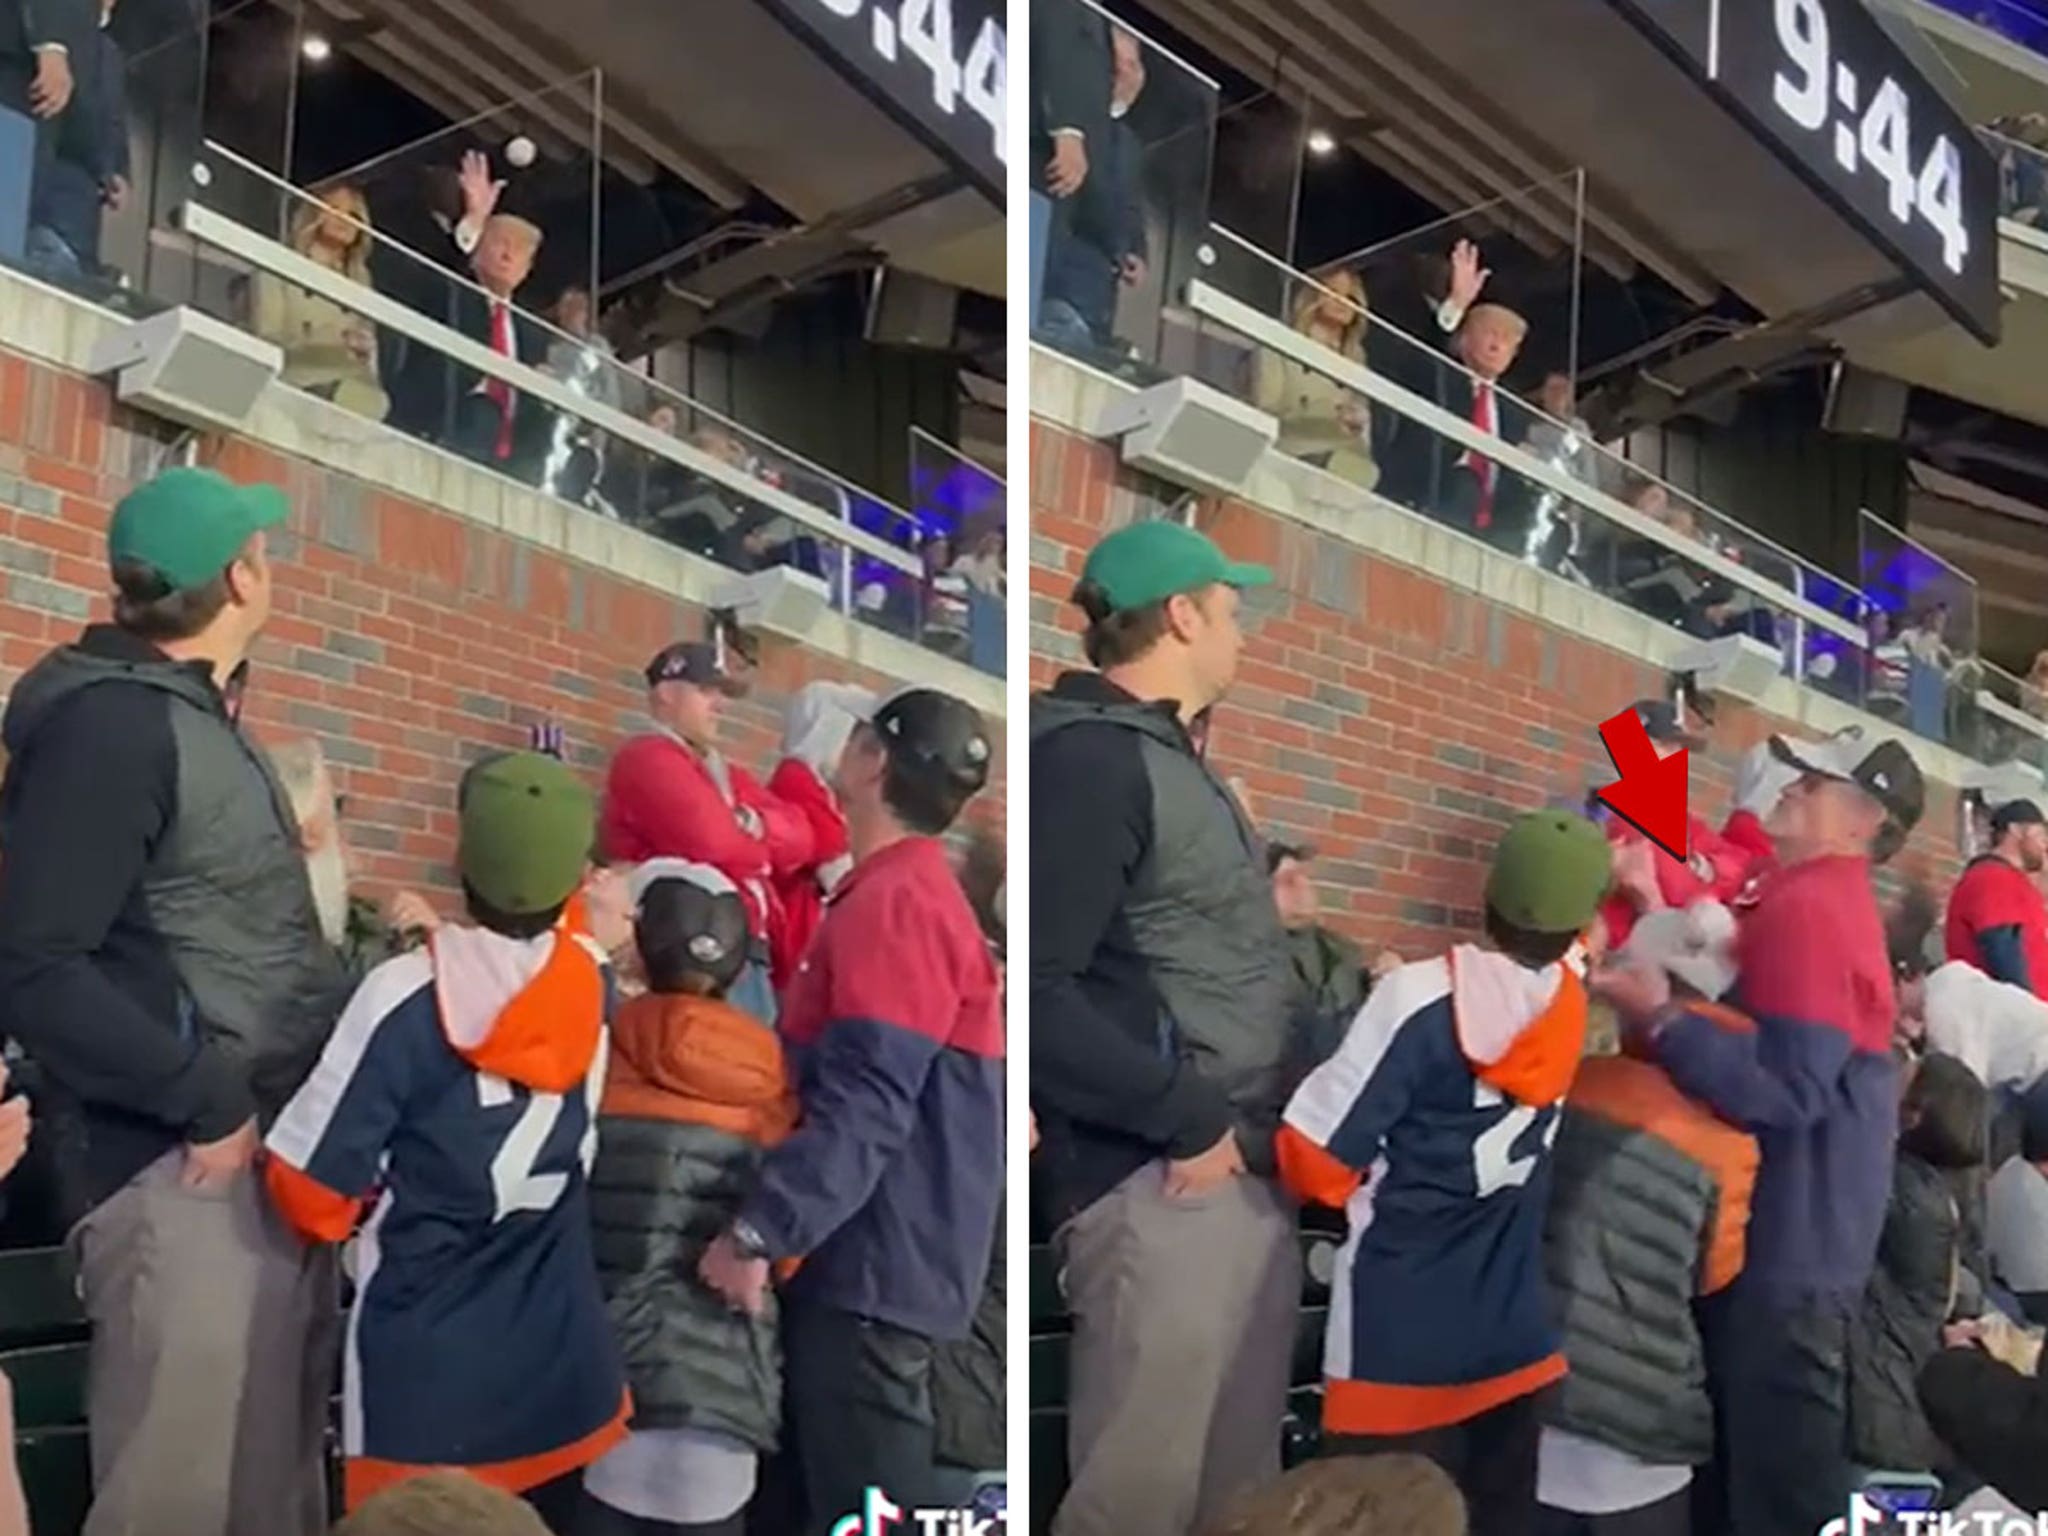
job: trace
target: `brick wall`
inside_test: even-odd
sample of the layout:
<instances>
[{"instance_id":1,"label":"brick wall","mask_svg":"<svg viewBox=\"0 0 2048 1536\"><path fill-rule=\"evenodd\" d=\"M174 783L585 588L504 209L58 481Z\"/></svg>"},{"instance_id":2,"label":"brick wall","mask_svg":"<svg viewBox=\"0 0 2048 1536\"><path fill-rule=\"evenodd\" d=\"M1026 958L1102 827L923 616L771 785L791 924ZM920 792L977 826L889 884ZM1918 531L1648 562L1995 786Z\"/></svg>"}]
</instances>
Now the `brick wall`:
<instances>
[{"instance_id":1,"label":"brick wall","mask_svg":"<svg viewBox=\"0 0 2048 1536\"><path fill-rule=\"evenodd\" d=\"M1221 767L1248 788L1254 814L1267 831L1316 845L1330 920L1363 942L1418 953L1478 930L1482 872L1496 833L1512 813L1558 799L1577 804L1589 787L1614 777L1595 725L1636 699L1663 691L1667 677L1649 664L1453 588L1437 578L1241 502L1201 503L1195 520L1235 557L1271 565L1277 585L1249 606L1252 627L1235 688L1216 714L1210 751ZM1043 687L1062 666L1079 664L1077 613L1068 601L1086 551L1105 531L1138 517L1163 515L1178 493L1125 468L1113 448L1036 420L1030 449L1032 684ZM1693 757L1692 806L1715 822L1726 813L1735 759L1781 723L1730 703L1719 709L1711 750ZM1954 792L1930 781L1930 803L1921 827L1891 870L1945 887L1956 871Z\"/></svg>"},{"instance_id":2,"label":"brick wall","mask_svg":"<svg viewBox=\"0 0 2048 1536\"><path fill-rule=\"evenodd\" d=\"M288 532L273 544L279 567L276 615L254 658L246 719L266 743L311 735L321 739L348 802L345 830L366 885L451 887L455 787L462 770L482 752L525 744L529 725L550 718L565 726L572 760L594 778L623 735L643 727L641 667L663 643L702 633L703 613L661 592L322 467L237 439L206 438L198 457L236 478L271 480L288 488L294 508ZM43 654L107 612L104 531L111 504L160 458L171 431L159 421L113 405L106 385L0 350L0 693ZM731 709L727 747L737 762L771 768L786 694L804 681L830 677L886 689L893 681L770 635L753 696ZM1001 721L992 721L1000 775L970 812L977 823L1002 828Z\"/></svg>"}]
</instances>

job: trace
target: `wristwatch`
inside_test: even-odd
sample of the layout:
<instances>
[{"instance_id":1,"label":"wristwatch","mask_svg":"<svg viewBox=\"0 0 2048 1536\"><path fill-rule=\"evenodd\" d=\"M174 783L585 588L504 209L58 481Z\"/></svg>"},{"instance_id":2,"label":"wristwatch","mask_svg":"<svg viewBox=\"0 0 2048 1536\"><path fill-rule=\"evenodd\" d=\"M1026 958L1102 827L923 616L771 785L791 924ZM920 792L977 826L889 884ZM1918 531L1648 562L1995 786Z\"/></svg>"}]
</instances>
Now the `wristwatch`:
<instances>
[{"instance_id":1,"label":"wristwatch","mask_svg":"<svg viewBox=\"0 0 2048 1536\"><path fill-rule=\"evenodd\" d=\"M769 1258L768 1243L758 1229L744 1219L735 1221L730 1230L730 1238L735 1249L741 1258L749 1261Z\"/></svg>"}]
</instances>

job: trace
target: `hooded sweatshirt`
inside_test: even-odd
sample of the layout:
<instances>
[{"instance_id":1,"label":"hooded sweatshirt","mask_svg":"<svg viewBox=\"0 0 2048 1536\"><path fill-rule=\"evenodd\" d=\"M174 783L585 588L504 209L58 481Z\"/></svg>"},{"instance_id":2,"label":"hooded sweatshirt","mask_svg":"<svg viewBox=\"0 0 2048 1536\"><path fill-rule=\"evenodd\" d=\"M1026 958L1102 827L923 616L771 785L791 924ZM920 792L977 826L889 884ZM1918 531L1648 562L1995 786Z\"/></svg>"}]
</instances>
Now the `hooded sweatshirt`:
<instances>
[{"instance_id":1,"label":"hooded sweatshirt","mask_svg":"<svg viewBox=\"0 0 2048 1536\"><path fill-rule=\"evenodd\" d=\"M604 1030L612 981L576 905L554 931L524 941L470 928L444 927L427 947L380 965L357 991L313 1073L270 1131L266 1178L277 1207L309 1239L340 1243L354 1230L356 1295L345 1356L343 1432L348 1505L421 1471L454 1466L516 1493L589 1464L624 1435L629 1401L593 1258L587 1176L596 1145L595 1109L604 1081Z\"/></svg>"},{"instance_id":2,"label":"hooded sweatshirt","mask_svg":"<svg viewBox=\"0 0 2048 1536\"><path fill-rule=\"evenodd\" d=\"M771 936L774 983L779 992L794 975L822 920L825 900L852 866L846 820L830 781L854 727L875 706L872 693L846 684L819 682L806 685L792 698L785 725L781 760L771 776L767 793L807 823L811 834L807 857L775 872L772 883L780 920Z\"/></svg>"},{"instance_id":3,"label":"hooded sweatshirt","mask_svg":"<svg viewBox=\"0 0 2048 1536\"><path fill-rule=\"evenodd\" d=\"M1377 984L1336 1055L1307 1077L1287 1106L1276 1147L1283 1180L1306 1201L1344 1208L1351 1230L1337 1258L1325 1354L1324 1427L1334 1434L1400 1435L1460 1423L1543 1387L1566 1372L1545 1280L1543 1236L1561 1102L1578 1065L1586 1029L1586 992L1574 961L1533 970L1497 952L1459 945L1449 955L1401 967Z\"/></svg>"}]
</instances>

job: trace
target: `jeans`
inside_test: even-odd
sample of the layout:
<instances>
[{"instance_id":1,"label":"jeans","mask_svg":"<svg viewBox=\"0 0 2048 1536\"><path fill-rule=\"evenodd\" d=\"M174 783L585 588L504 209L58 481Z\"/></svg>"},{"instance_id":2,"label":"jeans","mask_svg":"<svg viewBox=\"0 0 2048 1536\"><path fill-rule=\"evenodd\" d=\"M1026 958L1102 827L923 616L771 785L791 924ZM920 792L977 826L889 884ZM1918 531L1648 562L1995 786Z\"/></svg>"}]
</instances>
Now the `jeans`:
<instances>
[{"instance_id":1,"label":"jeans","mask_svg":"<svg viewBox=\"0 0 2048 1536\"><path fill-rule=\"evenodd\" d=\"M936 1422L932 1399L932 1341L920 1335L793 1296L782 1313L788 1443L801 1470L808 1509L804 1530L814 1536L828 1536L842 1519L861 1510L866 1490L873 1485L904 1510L939 1506L946 1488L936 1462Z\"/></svg>"},{"instance_id":2,"label":"jeans","mask_svg":"<svg viewBox=\"0 0 2048 1536\"><path fill-rule=\"evenodd\" d=\"M1759 1295L1739 1282L1699 1307L1716 1418L1716 1460L1696 1478L1695 1526L1705 1531L1716 1528L1714 1505L1725 1502L1727 1527L1737 1536L1809 1536L1847 1509L1853 1478L1847 1454L1847 1302L1827 1297L1792 1303Z\"/></svg>"},{"instance_id":3,"label":"jeans","mask_svg":"<svg viewBox=\"0 0 2048 1536\"><path fill-rule=\"evenodd\" d=\"M1039 320L1033 334L1045 344L1066 352L1093 352L1098 346L1097 340L1087 321L1071 303L1063 299L1048 297L1042 303Z\"/></svg>"},{"instance_id":4,"label":"jeans","mask_svg":"<svg viewBox=\"0 0 2048 1536\"><path fill-rule=\"evenodd\" d=\"M37 275L60 286L66 286L79 280L84 274L84 264L76 251L53 227L37 223L28 230L24 255L25 265Z\"/></svg>"}]
</instances>

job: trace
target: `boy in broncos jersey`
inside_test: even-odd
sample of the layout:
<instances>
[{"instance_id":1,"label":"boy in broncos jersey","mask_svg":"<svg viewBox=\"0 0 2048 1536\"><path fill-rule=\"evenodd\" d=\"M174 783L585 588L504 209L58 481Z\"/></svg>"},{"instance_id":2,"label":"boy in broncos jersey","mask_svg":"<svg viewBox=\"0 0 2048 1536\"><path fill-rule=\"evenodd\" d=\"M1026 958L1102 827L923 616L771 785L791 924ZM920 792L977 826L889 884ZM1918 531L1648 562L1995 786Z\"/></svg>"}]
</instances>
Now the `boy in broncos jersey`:
<instances>
[{"instance_id":1,"label":"boy in broncos jersey","mask_svg":"<svg viewBox=\"0 0 2048 1536\"><path fill-rule=\"evenodd\" d=\"M1542 1239L1559 1105L1578 1067L1586 1029L1586 995L1577 948L1611 883L1610 851L1602 833L1583 817L1554 809L1521 817L1499 844L1484 895L1490 949L1460 944L1449 955L1397 968L1377 985L1336 1054L1307 1078L1288 1105L1277 1144L1282 1177L1303 1199L1345 1208L1351 1225L1333 1284L1325 1357L1324 1446L1331 1455L1413 1450L1437 1462L1464 1491L1474 1536L1527 1532L1535 1521L1540 1392L1566 1372L1545 1286Z\"/></svg>"},{"instance_id":2,"label":"boy in broncos jersey","mask_svg":"<svg viewBox=\"0 0 2048 1536\"><path fill-rule=\"evenodd\" d=\"M579 1471L625 1436L629 1400L593 1257L587 1179L595 1144L611 983L604 944L608 904L583 888L596 830L595 798L564 764L536 753L490 758L467 773L459 793L459 865L472 926L442 925L426 947L378 966L358 989L312 1075L280 1115L268 1138L267 1184L279 1209L309 1239L337 1244L356 1232L356 1301L348 1322L343 1411L346 1502L351 1508L386 1487L436 1468L459 1468L550 1511L573 1509Z\"/></svg>"}]
</instances>

